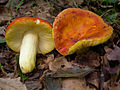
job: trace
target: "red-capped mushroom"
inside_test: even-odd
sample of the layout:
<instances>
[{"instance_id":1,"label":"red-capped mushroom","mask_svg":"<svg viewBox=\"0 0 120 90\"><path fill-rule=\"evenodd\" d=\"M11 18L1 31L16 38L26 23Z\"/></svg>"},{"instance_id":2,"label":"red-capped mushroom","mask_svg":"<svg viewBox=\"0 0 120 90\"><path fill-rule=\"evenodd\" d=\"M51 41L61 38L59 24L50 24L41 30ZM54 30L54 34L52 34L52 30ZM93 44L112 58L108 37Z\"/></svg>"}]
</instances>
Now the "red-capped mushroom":
<instances>
[{"instance_id":1,"label":"red-capped mushroom","mask_svg":"<svg viewBox=\"0 0 120 90\"><path fill-rule=\"evenodd\" d=\"M53 34L54 38L55 46L58 52L59 52L63 55L68 55L73 53L76 52L76 51L89 46L94 46L103 43L108 40L111 36L113 32L113 28L105 23L101 17L92 12L85 10L84 10L77 8L69 8L64 10L58 15L53 23Z\"/></svg>"},{"instance_id":2,"label":"red-capped mushroom","mask_svg":"<svg viewBox=\"0 0 120 90\"><path fill-rule=\"evenodd\" d=\"M23 17L16 19L12 22L10 24L7 28L5 36L6 41L8 46L13 50L17 52L20 52L19 62L21 70L23 73L27 73L30 72L35 68L36 54L39 53L45 54L53 50L54 48L54 41L52 35L52 26L46 21L38 18L30 17Z\"/></svg>"}]
</instances>

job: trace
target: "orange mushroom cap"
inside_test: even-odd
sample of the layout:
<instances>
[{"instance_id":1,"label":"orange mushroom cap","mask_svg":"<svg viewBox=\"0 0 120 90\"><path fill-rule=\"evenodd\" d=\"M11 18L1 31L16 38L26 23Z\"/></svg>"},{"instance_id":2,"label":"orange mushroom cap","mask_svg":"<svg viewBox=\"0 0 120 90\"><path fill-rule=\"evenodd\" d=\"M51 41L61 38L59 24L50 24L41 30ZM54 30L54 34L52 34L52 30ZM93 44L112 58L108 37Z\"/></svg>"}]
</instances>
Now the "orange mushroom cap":
<instances>
[{"instance_id":1,"label":"orange mushroom cap","mask_svg":"<svg viewBox=\"0 0 120 90\"><path fill-rule=\"evenodd\" d=\"M84 10L77 8L69 8L64 10L56 17L56 18L53 24L53 34L54 38L55 46L58 52L59 52L63 55L67 55L72 54L78 50L79 50L85 47L98 45L99 44L103 43L109 39L113 32L113 28L105 23L101 17L92 12L85 10Z\"/></svg>"},{"instance_id":2,"label":"orange mushroom cap","mask_svg":"<svg viewBox=\"0 0 120 90\"><path fill-rule=\"evenodd\" d=\"M35 24L37 20L41 20L39 21L42 22L47 23L52 29L52 25L46 21L42 19L33 17L20 17L22 18L18 18L14 20L14 21L10 23L6 30L6 33L12 25L17 23L21 21L34 21Z\"/></svg>"}]
</instances>

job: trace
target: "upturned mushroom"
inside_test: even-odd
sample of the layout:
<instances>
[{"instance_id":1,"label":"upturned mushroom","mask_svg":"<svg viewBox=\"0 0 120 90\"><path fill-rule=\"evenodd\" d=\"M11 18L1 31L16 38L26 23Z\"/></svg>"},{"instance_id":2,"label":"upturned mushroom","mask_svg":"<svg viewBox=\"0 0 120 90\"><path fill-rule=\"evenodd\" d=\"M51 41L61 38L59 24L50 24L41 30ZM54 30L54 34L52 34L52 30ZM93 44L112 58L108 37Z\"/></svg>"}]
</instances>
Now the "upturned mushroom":
<instances>
[{"instance_id":1,"label":"upturned mushroom","mask_svg":"<svg viewBox=\"0 0 120 90\"><path fill-rule=\"evenodd\" d=\"M93 46L103 43L108 40L111 36L113 32L113 28L105 23L101 17L90 11L84 10L77 8L69 8L64 10L59 14L58 15L53 23L53 34L56 50L63 55L67 55L72 54L75 52L80 50L86 47Z\"/></svg>"},{"instance_id":2,"label":"upturned mushroom","mask_svg":"<svg viewBox=\"0 0 120 90\"><path fill-rule=\"evenodd\" d=\"M20 52L19 60L19 64L22 72L25 73L31 72L35 67L36 55L38 53L45 54L53 50L54 48L54 41L52 35L52 26L46 21L38 18L32 17L23 17L16 19L12 22L11 22L7 28L5 36L6 42L9 47L14 51L16 52Z\"/></svg>"}]
</instances>

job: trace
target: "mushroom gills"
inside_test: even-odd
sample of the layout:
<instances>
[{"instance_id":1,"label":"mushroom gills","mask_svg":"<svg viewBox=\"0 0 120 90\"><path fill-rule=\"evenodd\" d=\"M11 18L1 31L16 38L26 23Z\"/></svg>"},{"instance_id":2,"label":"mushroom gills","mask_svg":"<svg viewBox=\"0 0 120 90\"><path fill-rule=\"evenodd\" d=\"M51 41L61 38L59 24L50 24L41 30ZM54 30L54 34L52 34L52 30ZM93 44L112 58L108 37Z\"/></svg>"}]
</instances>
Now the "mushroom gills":
<instances>
[{"instance_id":1,"label":"mushroom gills","mask_svg":"<svg viewBox=\"0 0 120 90\"><path fill-rule=\"evenodd\" d=\"M36 56L37 52L38 44L38 37L37 33L36 33L32 31L29 31L24 34L24 35L20 49L20 57L19 62L22 73L27 73L32 71L35 67Z\"/></svg>"}]
</instances>

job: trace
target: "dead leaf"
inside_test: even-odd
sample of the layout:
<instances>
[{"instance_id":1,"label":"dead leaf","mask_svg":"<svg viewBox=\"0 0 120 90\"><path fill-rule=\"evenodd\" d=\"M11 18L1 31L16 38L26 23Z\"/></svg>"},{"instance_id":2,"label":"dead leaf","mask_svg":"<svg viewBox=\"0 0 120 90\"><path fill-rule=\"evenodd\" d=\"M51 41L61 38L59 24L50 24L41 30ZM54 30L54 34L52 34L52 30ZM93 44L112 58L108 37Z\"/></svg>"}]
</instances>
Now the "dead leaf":
<instances>
[{"instance_id":1,"label":"dead leaf","mask_svg":"<svg viewBox=\"0 0 120 90\"><path fill-rule=\"evenodd\" d=\"M62 56L62 57L55 58L55 60L54 61L49 63L49 69L52 71L57 71L59 69L63 69L61 70L65 69L64 70L68 68L71 68L72 66L72 64L68 62L66 58Z\"/></svg>"},{"instance_id":2,"label":"dead leaf","mask_svg":"<svg viewBox=\"0 0 120 90\"><path fill-rule=\"evenodd\" d=\"M116 85L111 87L110 90L120 90L120 83L119 83Z\"/></svg>"},{"instance_id":3,"label":"dead leaf","mask_svg":"<svg viewBox=\"0 0 120 90\"><path fill-rule=\"evenodd\" d=\"M7 13L4 9L4 17L3 14L0 14L0 26L3 26L7 24L11 19L8 15L5 14ZM5 29L5 28L4 27L4 29Z\"/></svg>"},{"instance_id":4,"label":"dead leaf","mask_svg":"<svg viewBox=\"0 0 120 90\"><path fill-rule=\"evenodd\" d=\"M77 56L76 55L75 62L77 63L82 67L87 66L91 66L96 67L100 65L99 60L99 54L95 53L97 52L90 51L88 52L86 52L81 55Z\"/></svg>"},{"instance_id":5,"label":"dead leaf","mask_svg":"<svg viewBox=\"0 0 120 90\"><path fill-rule=\"evenodd\" d=\"M114 82L114 80L112 80L112 78L106 82L104 82L104 90L120 90L120 82Z\"/></svg>"},{"instance_id":6,"label":"dead leaf","mask_svg":"<svg viewBox=\"0 0 120 90\"><path fill-rule=\"evenodd\" d=\"M45 65L44 60L48 59L47 58L47 57L42 55L38 55L36 59L37 59L37 63L36 66L37 64L37 69L40 70L46 68L48 68L48 65Z\"/></svg>"},{"instance_id":7,"label":"dead leaf","mask_svg":"<svg viewBox=\"0 0 120 90\"><path fill-rule=\"evenodd\" d=\"M28 80L34 80L39 78L40 76L40 74L41 73L37 72L35 73L28 78Z\"/></svg>"},{"instance_id":8,"label":"dead leaf","mask_svg":"<svg viewBox=\"0 0 120 90\"><path fill-rule=\"evenodd\" d=\"M9 78L0 78L0 90L27 90L26 85L25 87L25 83L24 85L21 81L20 83L20 78L11 79Z\"/></svg>"},{"instance_id":9,"label":"dead leaf","mask_svg":"<svg viewBox=\"0 0 120 90\"><path fill-rule=\"evenodd\" d=\"M117 74L120 68L120 65L118 65L116 66L111 68L105 67L102 68L107 72L104 73L109 72L109 74L114 75L112 74Z\"/></svg>"},{"instance_id":10,"label":"dead leaf","mask_svg":"<svg viewBox=\"0 0 120 90\"><path fill-rule=\"evenodd\" d=\"M102 70L104 75L104 81L106 81L110 79L111 77L111 75L110 75L108 67L103 66Z\"/></svg>"},{"instance_id":11,"label":"dead leaf","mask_svg":"<svg viewBox=\"0 0 120 90\"><path fill-rule=\"evenodd\" d=\"M54 60L54 54L49 54L48 56L47 54L47 59L43 61L47 64L48 64Z\"/></svg>"},{"instance_id":12,"label":"dead leaf","mask_svg":"<svg viewBox=\"0 0 120 90\"><path fill-rule=\"evenodd\" d=\"M44 83L46 89L48 90L95 90L93 89L94 88L90 89L88 85L87 87L85 83L86 83L85 78L82 77L86 76L85 70L81 69L79 70L78 68L74 68L74 70L72 69L67 70L69 71L61 71L59 70L55 72L48 72L46 75L46 79ZM87 74L91 72L90 71L92 70L86 69L89 70ZM62 79L62 83L61 81ZM62 89L61 87L62 85ZM80 79L81 78L83 79Z\"/></svg>"},{"instance_id":13,"label":"dead leaf","mask_svg":"<svg viewBox=\"0 0 120 90\"><path fill-rule=\"evenodd\" d=\"M62 83L62 79L60 78L51 78L47 77L45 80L44 84L45 88L45 90L61 90Z\"/></svg>"},{"instance_id":14,"label":"dead leaf","mask_svg":"<svg viewBox=\"0 0 120 90\"><path fill-rule=\"evenodd\" d=\"M40 90L42 87L42 83L41 85L40 80L35 80L37 81L26 81L25 83L28 90Z\"/></svg>"},{"instance_id":15,"label":"dead leaf","mask_svg":"<svg viewBox=\"0 0 120 90\"><path fill-rule=\"evenodd\" d=\"M112 60L116 60L120 61L120 48L118 46L114 45L114 49L108 48L106 45L104 48L106 52L107 59L110 61Z\"/></svg>"},{"instance_id":16,"label":"dead leaf","mask_svg":"<svg viewBox=\"0 0 120 90\"><path fill-rule=\"evenodd\" d=\"M98 89L99 88L100 80L100 73L98 72L94 72L90 74L86 77L87 82L91 85L97 88Z\"/></svg>"},{"instance_id":17,"label":"dead leaf","mask_svg":"<svg viewBox=\"0 0 120 90\"><path fill-rule=\"evenodd\" d=\"M79 68L75 68L78 67L78 65L74 66L75 64L71 62L68 62L66 58L64 57L58 57L60 58L55 58L55 59L54 61L49 63L49 67L51 71L55 71L53 72L54 73L47 75L55 78L62 77L62 78L69 77L83 77L87 75L91 70L89 69L82 68L81 70L80 66ZM82 81L82 80L78 78L74 78L74 79L69 78L64 80L63 81L62 86L62 90L68 90L69 87L69 90L95 90L92 88L93 89L88 88L90 87L85 85L85 81ZM84 82L84 86L83 84ZM49 89L51 89L50 87Z\"/></svg>"},{"instance_id":18,"label":"dead leaf","mask_svg":"<svg viewBox=\"0 0 120 90\"><path fill-rule=\"evenodd\" d=\"M84 77L95 70L95 69L89 67L81 68L78 66L74 66L74 67L66 69L67 70L59 70L47 73L46 75L53 78L72 78L70 77L74 78L72 77L76 78L76 77L80 78Z\"/></svg>"},{"instance_id":19,"label":"dead leaf","mask_svg":"<svg viewBox=\"0 0 120 90\"><path fill-rule=\"evenodd\" d=\"M9 1L7 0L0 0L0 4L4 4L3 5Z\"/></svg>"},{"instance_id":20,"label":"dead leaf","mask_svg":"<svg viewBox=\"0 0 120 90\"><path fill-rule=\"evenodd\" d=\"M95 70L96 69L93 69L89 67L83 68L78 67L80 66L74 66L71 68L67 68L63 70L59 70L62 68L57 69L59 68L56 68L56 71L50 71L46 73L46 77L45 75L47 81L44 82L46 89L48 90L68 90L69 87L69 90L93 90L95 89L91 89L85 85L85 86L80 89L81 86L83 86L83 85L79 86L79 84L82 82L77 80L79 80L79 78L83 78L87 75ZM63 82L62 83L62 89L61 88L61 78ZM64 58L63 61L66 59L63 57L60 58ZM58 60L63 60L59 58ZM71 81L71 78L75 78L73 79ZM64 84L64 80L65 78L65 82ZM69 63L71 62L66 62ZM60 82L59 80L60 78ZM69 83L70 82L72 83Z\"/></svg>"},{"instance_id":21,"label":"dead leaf","mask_svg":"<svg viewBox=\"0 0 120 90\"><path fill-rule=\"evenodd\" d=\"M110 80L111 82L110 78L108 81L104 82L103 86L104 84L104 90L109 90Z\"/></svg>"},{"instance_id":22,"label":"dead leaf","mask_svg":"<svg viewBox=\"0 0 120 90\"><path fill-rule=\"evenodd\" d=\"M88 86L86 86L86 83L84 78L82 79L74 78L70 78L68 79L64 79L62 85L62 90L95 90L95 88L91 88Z\"/></svg>"},{"instance_id":23,"label":"dead leaf","mask_svg":"<svg viewBox=\"0 0 120 90\"><path fill-rule=\"evenodd\" d=\"M50 62L53 62L54 58L54 54L49 54L45 56L41 56L37 57L37 68L40 69L47 69Z\"/></svg>"},{"instance_id":24,"label":"dead leaf","mask_svg":"<svg viewBox=\"0 0 120 90\"><path fill-rule=\"evenodd\" d=\"M85 1L83 0L73 0L75 1L71 0L73 1L69 0L64 0L64 4L64 5L68 5L72 7L76 4L75 3L78 5L80 5ZM61 0L62 1L63 3L63 0Z\"/></svg>"},{"instance_id":25,"label":"dead leaf","mask_svg":"<svg viewBox=\"0 0 120 90\"><path fill-rule=\"evenodd\" d=\"M0 43L4 42L2 43L4 43L5 39L4 40L5 36L4 38L5 34L5 27L3 26L1 27L0 28ZM1 24L1 23L0 22L0 24Z\"/></svg>"},{"instance_id":26,"label":"dead leaf","mask_svg":"<svg viewBox=\"0 0 120 90\"><path fill-rule=\"evenodd\" d=\"M3 26L1 27L0 28L0 35L4 35L5 37L5 27ZM1 37L0 39L1 41Z\"/></svg>"},{"instance_id":27,"label":"dead leaf","mask_svg":"<svg viewBox=\"0 0 120 90\"><path fill-rule=\"evenodd\" d=\"M83 0L76 0L76 2L79 6L80 5L85 1Z\"/></svg>"}]
</instances>

